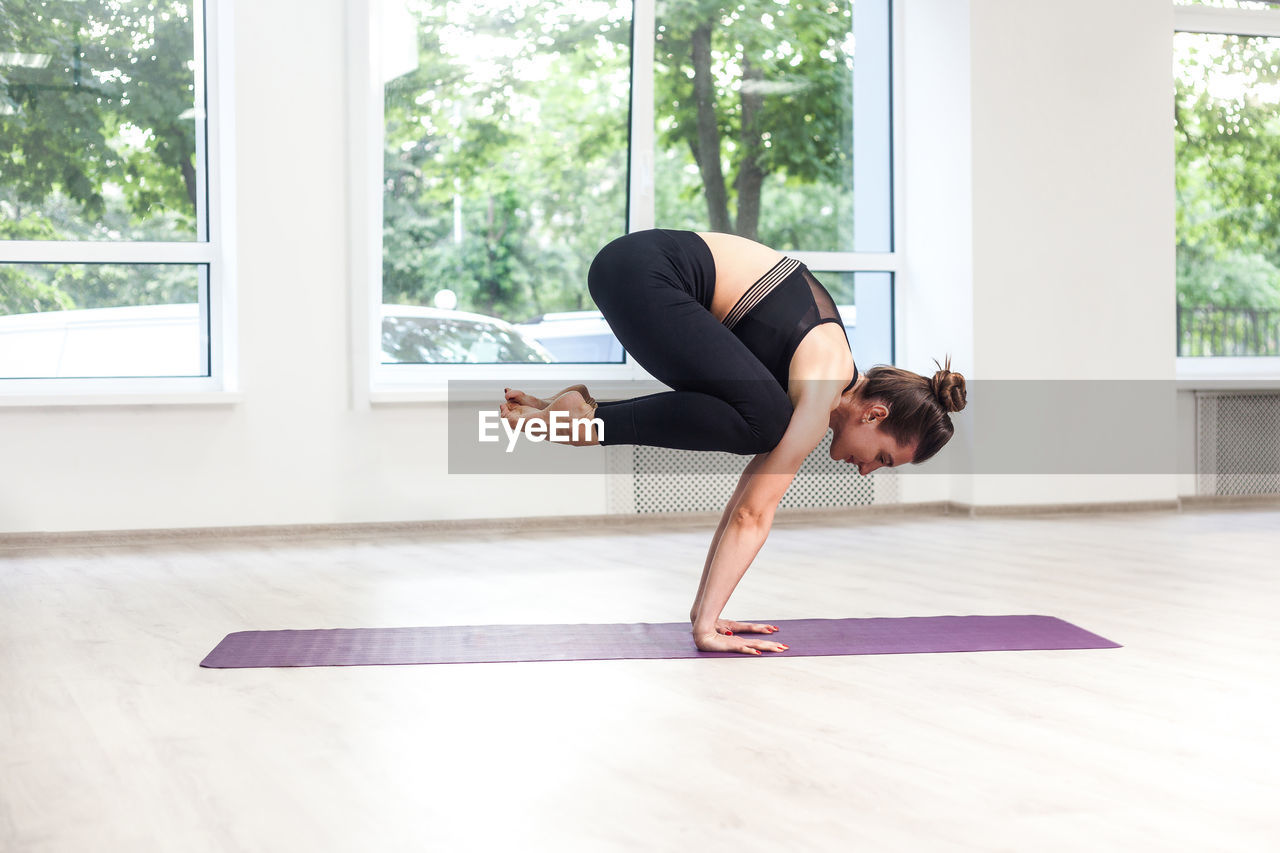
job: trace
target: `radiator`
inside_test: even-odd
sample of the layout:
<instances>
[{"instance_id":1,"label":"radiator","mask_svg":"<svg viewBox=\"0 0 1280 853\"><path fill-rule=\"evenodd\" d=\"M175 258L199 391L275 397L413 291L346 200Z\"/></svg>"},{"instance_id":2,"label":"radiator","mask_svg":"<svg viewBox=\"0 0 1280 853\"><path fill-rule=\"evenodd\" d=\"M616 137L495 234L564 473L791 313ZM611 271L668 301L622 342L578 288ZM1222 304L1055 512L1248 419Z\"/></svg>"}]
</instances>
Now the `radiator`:
<instances>
[{"instance_id":1,"label":"radiator","mask_svg":"<svg viewBox=\"0 0 1280 853\"><path fill-rule=\"evenodd\" d=\"M724 508L744 468L751 457L725 453L695 452L640 446L608 446L607 451L609 493L608 506L611 513L653 513L718 511ZM783 508L826 508L893 503L899 502L898 475L890 470L882 469L866 477L859 476L852 465L831 460L828 456L832 434L828 433L821 444L807 457L779 505Z\"/></svg>"},{"instance_id":2,"label":"radiator","mask_svg":"<svg viewBox=\"0 0 1280 853\"><path fill-rule=\"evenodd\" d=\"M1261 495L1280 494L1280 393L1196 392L1197 495Z\"/></svg>"}]
</instances>

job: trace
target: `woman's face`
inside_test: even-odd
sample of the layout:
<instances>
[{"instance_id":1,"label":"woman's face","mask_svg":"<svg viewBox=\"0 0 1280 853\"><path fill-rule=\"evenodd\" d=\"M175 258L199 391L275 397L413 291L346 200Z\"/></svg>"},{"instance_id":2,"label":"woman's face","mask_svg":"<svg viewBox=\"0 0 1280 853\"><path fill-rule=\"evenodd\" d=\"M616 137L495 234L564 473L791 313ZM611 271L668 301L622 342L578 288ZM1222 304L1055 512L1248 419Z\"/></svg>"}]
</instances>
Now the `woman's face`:
<instances>
[{"instance_id":1,"label":"woman's face","mask_svg":"<svg viewBox=\"0 0 1280 853\"><path fill-rule=\"evenodd\" d=\"M860 475L865 476L882 467L894 467L908 463L913 459L917 446L915 441L906 445L900 444L880 428L890 412L883 404L865 405L856 405L849 418L835 428L830 453L831 459L848 462L856 466Z\"/></svg>"}]
</instances>

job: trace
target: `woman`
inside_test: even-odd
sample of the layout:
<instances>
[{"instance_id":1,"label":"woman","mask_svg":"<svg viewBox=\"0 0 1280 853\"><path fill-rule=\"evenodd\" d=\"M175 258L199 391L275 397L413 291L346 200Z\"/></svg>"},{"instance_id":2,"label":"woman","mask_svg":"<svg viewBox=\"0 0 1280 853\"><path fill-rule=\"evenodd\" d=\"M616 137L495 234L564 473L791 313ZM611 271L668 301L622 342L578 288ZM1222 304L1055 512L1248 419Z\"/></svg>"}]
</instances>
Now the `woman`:
<instances>
[{"instance_id":1,"label":"woman","mask_svg":"<svg viewBox=\"0 0 1280 853\"><path fill-rule=\"evenodd\" d=\"M520 419L549 421L552 412L565 412L570 419L595 417L604 427L574 444L634 444L755 455L744 470L713 537L690 619L698 649L756 654L787 649L783 643L735 636L741 632L773 634L778 626L740 623L719 618L728 598L767 538L776 508L804 459L832 428L831 458L854 464L860 474L930 458L950 439L953 429L948 413L965 408L965 379L945 366L930 378L883 365L859 374L833 299L802 264L760 243L729 234L655 230L629 234L610 243L594 259L588 277L589 291L621 344L651 375L674 390L632 399L596 403L581 384L542 400L509 388L499 413L514 424Z\"/></svg>"}]
</instances>

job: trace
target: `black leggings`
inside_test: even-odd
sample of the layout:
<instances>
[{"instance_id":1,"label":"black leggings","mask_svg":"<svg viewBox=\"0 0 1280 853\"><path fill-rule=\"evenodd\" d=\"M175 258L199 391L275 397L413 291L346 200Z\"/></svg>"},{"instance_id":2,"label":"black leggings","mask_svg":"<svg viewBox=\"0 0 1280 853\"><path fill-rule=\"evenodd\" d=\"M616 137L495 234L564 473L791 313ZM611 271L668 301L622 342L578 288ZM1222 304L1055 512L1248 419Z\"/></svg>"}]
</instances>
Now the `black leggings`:
<instances>
[{"instance_id":1,"label":"black leggings","mask_svg":"<svg viewBox=\"0 0 1280 853\"><path fill-rule=\"evenodd\" d=\"M589 292L623 346L651 375L674 390L626 400L599 403L595 414L604 424L604 445L633 444L692 450L713 450L752 455L773 450L784 434L793 410L789 397L762 362L709 311L715 282L714 259L704 240L691 231L652 230L630 234L612 241L595 256L588 277Z\"/></svg>"}]
</instances>

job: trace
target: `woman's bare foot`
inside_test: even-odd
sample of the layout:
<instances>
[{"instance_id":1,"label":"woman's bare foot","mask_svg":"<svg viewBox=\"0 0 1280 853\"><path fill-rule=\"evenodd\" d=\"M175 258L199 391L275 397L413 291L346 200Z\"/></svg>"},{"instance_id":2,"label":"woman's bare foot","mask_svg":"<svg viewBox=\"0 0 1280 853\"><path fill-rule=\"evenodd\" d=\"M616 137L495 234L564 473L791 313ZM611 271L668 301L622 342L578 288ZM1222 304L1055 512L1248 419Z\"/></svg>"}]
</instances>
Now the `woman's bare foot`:
<instances>
[{"instance_id":1,"label":"woman's bare foot","mask_svg":"<svg viewBox=\"0 0 1280 853\"><path fill-rule=\"evenodd\" d=\"M530 420L539 417L541 409L531 405L523 405L511 402L505 402L499 406L499 415L513 427L517 426L520 419Z\"/></svg>"},{"instance_id":2,"label":"woman's bare foot","mask_svg":"<svg viewBox=\"0 0 1280 853\"><path fill-rule=\"evenodd\" d=\"M513 427L518 427L521 419L527 423L531 421L540 421L547 424L546 435L548 441L576 446L596 445L600 443L596 430L590 425L595 409L595 402L589 402L582 392L575 390L567 390L541 409L515 402L506 402L499 407L499 414ZM563 411L564 415L553 420L552 414ZM563 440L553 437L553 429L559 435L566 436Z\"/></svg>"},{"instance_id":3,"label":"woman's bare foot","mask_svg":"<svg viewBox=\"0 0 1280 853\"><path fill-rule=\"evenodd\" d=\"M545 409L560 396L572 391L578 391L586 400L591 400L590 395L585 385L577 384L564 389L547 398L538 398L519 390L510 388L503 389L506 402L521 406L530 407L540 410Z\"/></svg>"},{"instance_id":4,"label":"woman's bare foot","mask_svg":"<svg viewBox=\"0 0 1280 853\"><path fill-rule=\"evenodd\" d=\"M519 390L509 388L504 390L505 403L519 406L530 407L539 410L546 408L551 401L538 398Z\"/></svg>"}]
</instances>

